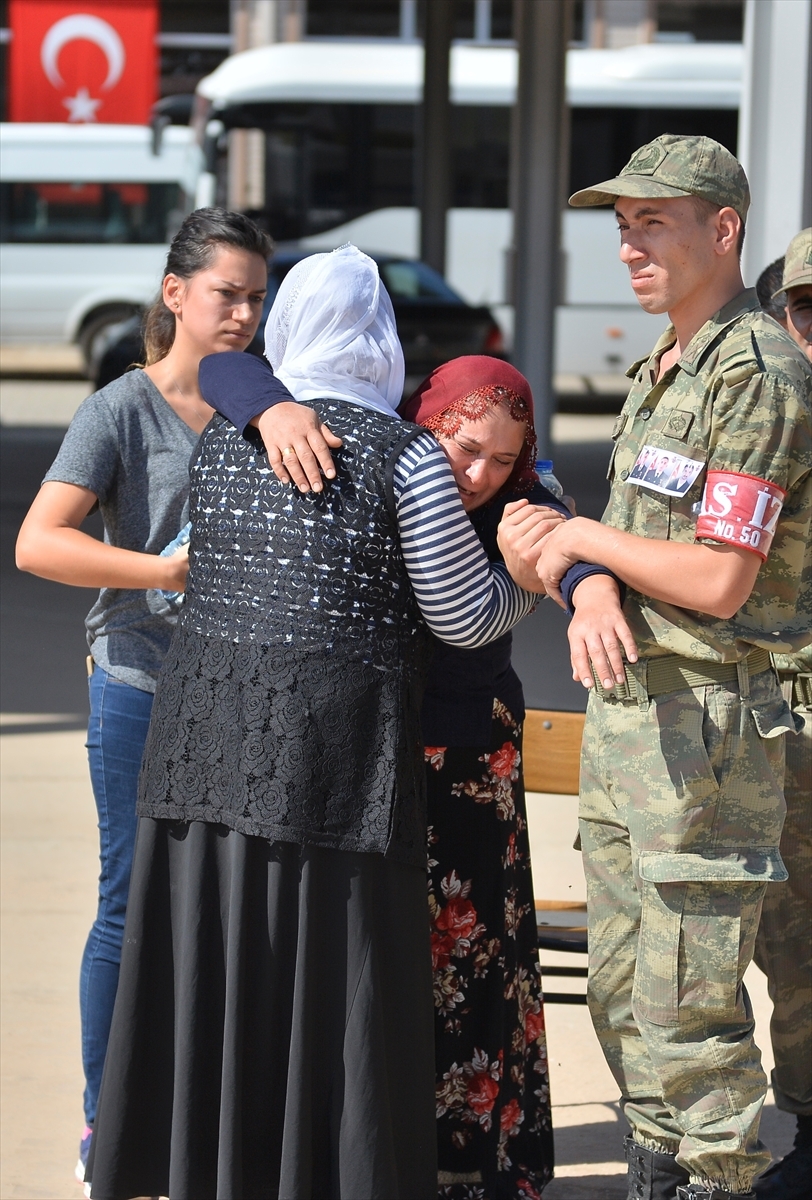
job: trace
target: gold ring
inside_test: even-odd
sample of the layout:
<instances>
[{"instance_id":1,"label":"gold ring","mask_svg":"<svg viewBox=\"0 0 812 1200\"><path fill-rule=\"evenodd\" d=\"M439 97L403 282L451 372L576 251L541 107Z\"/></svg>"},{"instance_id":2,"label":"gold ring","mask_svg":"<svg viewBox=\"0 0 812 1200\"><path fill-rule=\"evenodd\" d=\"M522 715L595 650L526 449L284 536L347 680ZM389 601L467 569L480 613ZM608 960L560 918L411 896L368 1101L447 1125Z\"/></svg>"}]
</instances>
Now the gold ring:
<instances>
[{"instance_id":1,"label":"gold ring","mask_svg":"<svg viewBox=\"0 0 812 1200\"><path fill-rule=\"evenodd\" d=\"M288 446L283 448L281 452L283 458L289 454L295 453L293 446Z\"/></svg>"}]
</instances>

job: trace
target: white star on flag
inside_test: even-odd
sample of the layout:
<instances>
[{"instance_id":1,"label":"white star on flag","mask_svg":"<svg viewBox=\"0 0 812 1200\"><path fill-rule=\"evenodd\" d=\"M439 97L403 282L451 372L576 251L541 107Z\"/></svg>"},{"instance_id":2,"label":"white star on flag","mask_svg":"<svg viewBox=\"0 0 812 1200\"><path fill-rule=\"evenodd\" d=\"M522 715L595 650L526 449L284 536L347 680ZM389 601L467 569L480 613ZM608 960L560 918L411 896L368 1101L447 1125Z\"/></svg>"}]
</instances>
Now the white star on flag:
<instances>
[{"instance_id":1,"label":"white star on flag","mask_svg":"<svg viewBox=\"0 0 812 1200\"><path fill-rule=\"evenodd\" d=\"M69 111L68 122L94 122L96 118L96 109L101 105L101 100L91 99L87 87L80 87L77 92L76 96L64 99L62 103Z\"/></svg>"}]
</instances>

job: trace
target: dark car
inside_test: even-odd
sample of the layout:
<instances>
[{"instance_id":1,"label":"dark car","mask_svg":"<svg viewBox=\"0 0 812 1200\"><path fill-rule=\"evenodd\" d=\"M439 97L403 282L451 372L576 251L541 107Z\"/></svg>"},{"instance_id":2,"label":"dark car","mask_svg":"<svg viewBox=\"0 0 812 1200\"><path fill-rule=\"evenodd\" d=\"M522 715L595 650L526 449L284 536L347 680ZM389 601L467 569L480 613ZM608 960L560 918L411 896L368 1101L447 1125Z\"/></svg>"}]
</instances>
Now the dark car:
<instances>
[{"instance_id":1,"label":"dark car","mask_svg":"<svg viewBox=\"0 0 812 1200\"><path fill-rule=\"evenodd\" d=\"M406 366L405 394L409 394L429 372L442 363L462 355L483 354L504 357L503 335L488 307L468 305L432 268L417 260L380 255L375 257L383 280L392 300ZM110 329L96 372L96 387L101 388L144 358L140 319L136 316ZM258 332L247 351L260 355L264 352L264 328L268 313L282 281L292 266L312 252L299 249L281 248L269 265L268 291Z\"/></svg>"}]
</instances>

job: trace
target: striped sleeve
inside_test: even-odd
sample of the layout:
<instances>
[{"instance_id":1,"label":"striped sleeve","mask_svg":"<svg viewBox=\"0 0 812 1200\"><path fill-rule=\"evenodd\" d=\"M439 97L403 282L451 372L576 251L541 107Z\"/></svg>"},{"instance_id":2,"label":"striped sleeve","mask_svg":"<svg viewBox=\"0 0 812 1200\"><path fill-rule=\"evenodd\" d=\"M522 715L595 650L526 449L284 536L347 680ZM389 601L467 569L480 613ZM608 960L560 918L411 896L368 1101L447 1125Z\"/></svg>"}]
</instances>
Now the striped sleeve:
<instances>
[{"instance_id":1,"label":"striped sleeve","mask_svg":"<svg viewBox=\"0 0 812 1200\"><path fill-rule=\"evenodd\" d=\"M394 489L401 542L406 568L424 619L434 634L447 643L467 648L480 646L497 639L531 611L538 597L519 588L501 564L490 564L475 531L462 506L454 478L445 454L430 433L419 435L399 456L394 469Z\"/></svg>"}]
</instances>

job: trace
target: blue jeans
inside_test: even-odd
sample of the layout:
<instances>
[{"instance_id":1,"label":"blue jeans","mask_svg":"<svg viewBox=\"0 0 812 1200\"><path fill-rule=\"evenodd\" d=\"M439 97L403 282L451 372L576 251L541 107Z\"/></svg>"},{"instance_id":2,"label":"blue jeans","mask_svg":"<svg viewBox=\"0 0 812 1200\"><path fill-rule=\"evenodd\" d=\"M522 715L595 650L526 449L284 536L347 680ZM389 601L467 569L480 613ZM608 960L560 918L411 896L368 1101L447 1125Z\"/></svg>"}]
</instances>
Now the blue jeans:
<instances>
[{"instance_id":1,"label":"blue jeans","mask_svg":"<svg viewBox=\"0 0 812 1200\"><path fill-rule=\"evenodd\" d=\"M97 915L86 944L81 967L80 994L83 1063L86 1082L84 1101L86 1123L93 1125L118 981L124 925L137 822L136 813L137 781L153 703L153 694L118 681L96 665L89 681L90 711L87 744L91 781L98 813L101 866Z\"/></svg>"}]
</instances>

